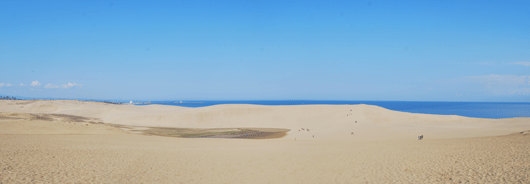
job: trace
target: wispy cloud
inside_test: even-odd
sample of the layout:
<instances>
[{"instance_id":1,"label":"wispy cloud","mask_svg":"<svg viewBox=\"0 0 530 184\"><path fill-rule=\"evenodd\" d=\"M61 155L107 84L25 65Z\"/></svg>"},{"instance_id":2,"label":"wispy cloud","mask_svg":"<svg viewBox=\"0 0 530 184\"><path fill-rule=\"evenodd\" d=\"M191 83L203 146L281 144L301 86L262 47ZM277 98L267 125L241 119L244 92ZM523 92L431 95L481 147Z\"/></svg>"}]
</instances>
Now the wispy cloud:
<instances>
[{"instance_id":1,"label":"wispy cloud","mask_svg":"<svg viewBox=\"0 0 530 184\"><path fill-rule=\"evenodd\" d=\"M69 83L61 85L55 85L50 83L44 86L44 88L61 88L66 89L78 86L83 86L82 84L72 83L69 82ZM38 81L34 81L29 84L33 87L43 86L42 85L39 81ZM10 87L15 85L8 83L0 83L0 87ZM19 84L15 86L27 86L29 86L22 83Z\"/></svg>"},{"instance_id":2,"label":"wispy cloud","mask_svg":"<svg viewBox=\"0 0 530 184\"><path fill-rule=\"evenodd\" d=\"M77 86L82 86L82 84L73 83L69 83L58 86L50 83L50 84L45 85L44 87L47 88L63 88L65 89Z\"/></svg>"},{"instance_id":3,"label":"wispy cloud","mask_svg":"<svg viewBox=\"0 0 530 184\"><path fill-rule=\"evenodd\" d=\"M488 61L484 62L454 62L449 64L465 65L479 65L486 66L486 65L490 66L495 64L495 62L491 61Z\"/></svg>"},{"instance_id":4,"label":"wispy cloud","mask_svg":"<svg viewBox=\"0 0 530 184\"><path fill-rule=\"evenodd\" d=\"M488 84L511 85L525 85L530 84L530 76L526 76L506 75L495 75L491 74L493 75L475 76L471 76L465 77L463 78L469 81Z\"/></svg>"},{"instance_id":5,"label":"wispy cloud","mask_svg":"<svg viewBox=\"0 0 530 184\"><path fill-rule=\"evenodd\" d=\"M47 88L58 88L59 86L52 84L48 84L43 87Z\"/></svg>"},{"instance_id":6,"label":"wispy cloud","mask_svg":"<svg viewBox=\"0 0 530 184\"><path fill-rule=\"evenodd\" d=\"M31 86L41 86L40 82L38 81L33 81L31 84Z\"/></svg>"},{"instance_id":7,"label":"wispy cloud","mask_svg":"<svg viewBox=\"0 0 530 184\"><path fill-rule=\"evenodd\" d=\"M514 94L530 94L530 88L526 88L528 87L524 88L518 88L512 91L511 92L512 96Z\"/></svg>"},{"instance_id":8,"label":"wispy cloud","mask_svg":"<svg viewBox=\"0 0 530 184\"><path fill-rule=\"evenodd\" d=\"M477 62L472 64L479 65L492 65L495 63L491 61L487 61L489 62Z\"/></svg>"},{"instance_id":9,"label":"wispy cloud","mask_svg":"<svg viewBox=\"0 0 530 184\"><path fill-rule=\"evenodd\" d=\"M530 84L530 76L505 75L497 75L491 74L493 75L475 76L469 76L461 78L461 82L465 82L469 84L472 83L483 85L484 89L485 90L494 95L505 95L524 94L528 93L528 91Z\"/></svg>"},{"instance_id":10,"label":"wispy cloud","mask_svg":"<svg viewBox=\"0 0 530 184\"><path fill-rule=\"evenodd\" d=\"M511 63L517 65L530 66L530 62L514 62L516 63Z\"/></svg>"},{"instance_id":11,"label":"wispy cloud","mask_svg":"<svg viewBox=\"0 0 530 184\"><path fill-rule=\"evenodd\" d=\"M65 84L60 87L65 88L70 88L76 86L82 86L82 84L72 83L67 83L69 84Z\"/></svg>"}]
</instances>

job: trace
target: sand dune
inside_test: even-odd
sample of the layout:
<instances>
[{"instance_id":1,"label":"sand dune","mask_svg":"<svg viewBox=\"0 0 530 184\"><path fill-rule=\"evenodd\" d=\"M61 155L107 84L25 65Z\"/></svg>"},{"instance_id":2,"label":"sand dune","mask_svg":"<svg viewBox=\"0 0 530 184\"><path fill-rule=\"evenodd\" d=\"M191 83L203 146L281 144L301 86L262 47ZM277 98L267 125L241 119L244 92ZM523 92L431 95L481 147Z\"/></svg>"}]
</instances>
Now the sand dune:
<instances>
[{"instance_id":1,"label":"sand dune","mask_svg":"<svg viewBox=\"0 0 530 184\"><path fill-rule=\"evenodd\" d=\"M225 105L196 108L154 105L144 106L122 105L75 101L14 101L0 100L0 183L232 183L448 183L470 182L475 183L529 183L530 173L530 118L488 119L404 113L368 105L317 105L295 106ZM286 136L278 139L194 139L132 134L100 122L131 126L195 128L275 128L290 129ZM416 137L422 134L426 137L419 142Z\"/></svg>"},{"instance_id":2,"label":"sand dune","mask_svg":"<svg viewBox=\"0 0 530 184\"><path fill-rule=\"evenodd\" d=\"M97 118L106 123L141 126L192 128L222 128L245 127L292 129L284 139L313 139L313 134L317 139L340 140L344 139L365 140L392 140L399 139L406 140L413 139L422 134L429 138L461 138L505 135L524 130L530 129L530 118L487 119L456 116L417 114L394 111L371 105L319 105L285 106L237 105L219 105L200 108L190 108L174 106L150 105L146 106L118 105L92 102L70 101L23 101L19 102L5 101L0 101L0 112L43 113L55 113ZM306 128L311 131L297 131L302 128ZM354 137L350 136L353 131Z\"/></svg>"}]
</instances>

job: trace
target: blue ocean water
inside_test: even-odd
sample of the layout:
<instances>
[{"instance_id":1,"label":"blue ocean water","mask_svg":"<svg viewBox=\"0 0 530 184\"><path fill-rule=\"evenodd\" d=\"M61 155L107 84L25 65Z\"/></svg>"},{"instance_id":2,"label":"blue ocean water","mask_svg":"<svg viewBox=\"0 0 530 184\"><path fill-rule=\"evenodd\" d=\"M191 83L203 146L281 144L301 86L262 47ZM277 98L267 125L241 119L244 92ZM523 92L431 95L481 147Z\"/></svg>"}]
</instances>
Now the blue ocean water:
<instances>
[{"instance_id":1,"label":"blue ocean water","mask_svg":"<svg viewBox=\"0 0 530 184\"><path fill-rule=\"evenodd\" d=\"M525 117L530 117L530 103L526 102L417 102L395 101L323 101L301 100L258 100L254 101L154 101L149 104L170 105L188 107L200 107L223 104L244 104L267 105L304 105L323 104L336 105L359 104L376 105L387 109L405 112L444 115L456 115L470 117L497 119L502 118Z\"/></svg>"}]
</instances>

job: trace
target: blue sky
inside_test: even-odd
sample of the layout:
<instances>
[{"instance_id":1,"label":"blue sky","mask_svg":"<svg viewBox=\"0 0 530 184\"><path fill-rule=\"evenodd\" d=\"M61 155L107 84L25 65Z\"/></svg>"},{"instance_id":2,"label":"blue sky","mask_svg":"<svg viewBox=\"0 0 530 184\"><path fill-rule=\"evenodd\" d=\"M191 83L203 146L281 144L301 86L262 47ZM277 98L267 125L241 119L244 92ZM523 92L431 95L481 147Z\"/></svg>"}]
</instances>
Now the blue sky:
<instances>
[{"instance_id":1,"label":"blue sky","mask_svg":"<svg viewBox=\"0 0 530 184\"><path fill-rule=\"evenodd\" d=\"M384 100L427 101L530 101L530 2L526 1L264 1L161 1L153 2L131 1L0 1L0 94L37 98L76 98L134 100L278 100L293 99L316 100Z\"/></svg>"}]
</instances>

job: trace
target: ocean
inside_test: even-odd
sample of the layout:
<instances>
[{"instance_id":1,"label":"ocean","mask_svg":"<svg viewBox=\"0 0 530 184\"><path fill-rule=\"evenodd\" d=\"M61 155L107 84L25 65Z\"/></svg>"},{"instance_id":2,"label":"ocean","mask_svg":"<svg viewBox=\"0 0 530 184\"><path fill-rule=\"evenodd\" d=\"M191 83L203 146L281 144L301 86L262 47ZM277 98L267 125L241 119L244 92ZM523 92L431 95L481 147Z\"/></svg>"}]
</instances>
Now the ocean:
<instances>
[{"instance_id":1,"label":"ocean","mask_svg":"<svg viewBox=\"0 0 530 184\"><path fill-rule=\"evenodd\" d=\"M244 104L267 105L275 106L278 105L319 105L323 104L334 105L363 104L380 106L387 109L404 112L443 115L456 115L468 117L498 119L503 118L526 117L530 117L530 103L526 102L418 102L396 101L335 101L291 100L256 100L254 101L151 101L150 104L170 105L188 107L201 107L224 104ZM138 104L142 106L147 104Z\"/></svg>"}]
</instances>

